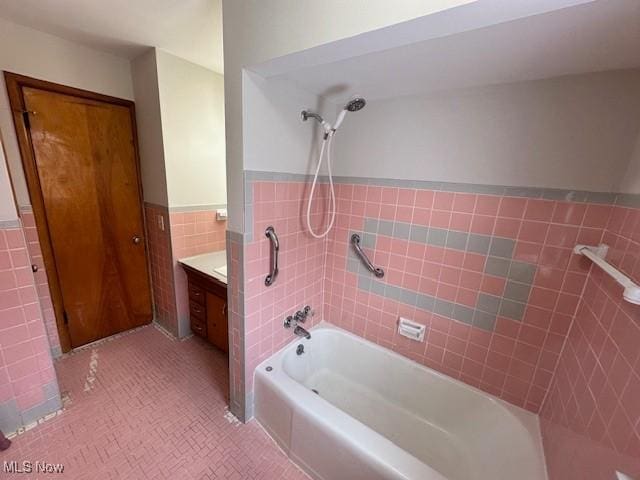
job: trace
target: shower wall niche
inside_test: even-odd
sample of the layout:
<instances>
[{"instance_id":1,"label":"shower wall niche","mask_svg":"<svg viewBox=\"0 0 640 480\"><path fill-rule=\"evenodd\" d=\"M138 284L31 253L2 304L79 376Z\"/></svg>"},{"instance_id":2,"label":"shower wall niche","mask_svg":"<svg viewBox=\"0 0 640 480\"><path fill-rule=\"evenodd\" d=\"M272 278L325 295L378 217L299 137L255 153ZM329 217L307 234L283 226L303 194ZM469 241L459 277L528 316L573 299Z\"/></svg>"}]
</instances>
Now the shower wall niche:
<instances>
[{"instance_id":1,"label":"shower wall niche","mask_svg":"<svg viewBox=\"0 0 640 480\"><path fill-rule=\"evenodd\" d=\"M541 416L551 480L584 478L584 466L609 479L616 468L635 477L640 474L640 414L633 401L640 385L640 358L630 339L640 339L640 309L621 302L621 293L572 250L575 243L611 245L611 261L636 281L640 280L640 74L640 59L607 63L579 52L595 42L614 46L616 39L592 31L584 42L543 61L536 55L515 55L517 49L536 49L535 37L549 16L510 24L406 46L325 63L285 60L244 72L244 215L242 304L244 319L244 400L249 408L252 402L252 378L255 365L295 338L281 326L284 317L308 303L316 310L311 326L322 319ZM332 120L353 94L367 98L367 107L350 115L335 136L332 160L336 183L337 213L335 227L326 239L313 240L304 227L304 212L323 130L316 122L302 122L300 111L309 108ZM274 287L263 287L269 264L268 241L263 231L273 223L281 240L281 277ZM375 278L355 256L348 239L357 232L374 265L384 268L385 278ZM586 17L610 20L600 5L588 5L594 10L557 14L558 25L581 25ZM425 342L415 342L396 334L399 316L426 325ZM320 196L314 203L315 221L326 221L328 189L322 182ZM460 45L487 53L475 60L460 54ZM510 41L518 31L526 31L517 43Z\"/></svg>"}]
</instances>

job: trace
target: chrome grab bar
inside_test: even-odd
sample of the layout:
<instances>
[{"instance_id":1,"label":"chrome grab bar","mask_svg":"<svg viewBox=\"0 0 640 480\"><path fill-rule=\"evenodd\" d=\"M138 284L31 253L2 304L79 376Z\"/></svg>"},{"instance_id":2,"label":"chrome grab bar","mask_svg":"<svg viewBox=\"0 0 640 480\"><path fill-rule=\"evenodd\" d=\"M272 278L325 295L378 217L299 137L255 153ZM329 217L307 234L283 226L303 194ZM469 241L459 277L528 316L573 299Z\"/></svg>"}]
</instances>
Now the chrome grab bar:
<instances>
[{"instance_id":1,"label":"chrome grab bar","mask_svg":"<svg viewBox=\"0 0 640 480\"><path fill-rule=\"evenodd\" d=\"M269 226L265 231L266 237L270 239L271 245L271 253L270 260L271 264L270 269L270 273L266 276L265 281L265 285L269 286L273 284L279 272L278 265L279 241L274 229L273 226Z\"/></svg>"},{"instance_id":2,"label":"chrome grab bar","mask_svg":"<svg viewBox=\"0 0 640 480\"><path fill-rule=\"evenodd\" d=\"M377 267L375 267L362 249L360 245L360 236L357 234L353 234L351 237L351 242L357 254L365 265L369 271L371 271L376 277L380 278L384 277L384 269Z\"/></svg>"}]
</instances>

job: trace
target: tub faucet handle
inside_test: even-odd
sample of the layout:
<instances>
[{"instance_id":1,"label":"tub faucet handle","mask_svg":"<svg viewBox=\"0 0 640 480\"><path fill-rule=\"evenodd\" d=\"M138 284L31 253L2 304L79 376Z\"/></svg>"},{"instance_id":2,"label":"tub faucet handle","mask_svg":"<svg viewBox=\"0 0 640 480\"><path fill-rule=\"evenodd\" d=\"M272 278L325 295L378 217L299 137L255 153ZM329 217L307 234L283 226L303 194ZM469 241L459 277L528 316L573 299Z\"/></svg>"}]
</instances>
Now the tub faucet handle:
<instances>
[{"instance_id":1,"label":"tub faucet handle","mask_svg":"<svg viewBox=\"0 0 640 480\"><path fill-rule=\"evenodd\" d=\"M290 316L287 316L284 322L284 327L286 328L290 328L295 324L297 323L293 316L289 315Z\"/></svg>"},{"instance_id":2,"label":"tub faucet handle","mask_svg":"<svg viewBox=\"0 0 640 480\"><path fill-rule=\"evenodd\" d=\"M294 316L295 321L300 323L304 323L311 312L311 308L310 306L306 306L301 310L296 312Z\"/></svg>"}]
</instances>

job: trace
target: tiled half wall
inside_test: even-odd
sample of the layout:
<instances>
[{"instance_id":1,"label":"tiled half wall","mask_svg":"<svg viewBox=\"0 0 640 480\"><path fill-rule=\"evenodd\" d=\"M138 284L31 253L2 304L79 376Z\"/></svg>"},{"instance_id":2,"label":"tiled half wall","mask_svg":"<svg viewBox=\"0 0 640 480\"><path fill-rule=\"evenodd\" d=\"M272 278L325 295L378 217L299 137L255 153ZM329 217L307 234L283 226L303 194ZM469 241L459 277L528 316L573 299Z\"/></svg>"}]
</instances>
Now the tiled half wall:
<instances>
[{"instance_id":1,"label":"tiled half wall","mask_svg":"<svg viewBox=\"0 0 640 480\"><path fill-rule=\"evenodd\" d=\"M230 411L241 420L245 421L252 416L250 411L251 399L247 402L245 379L245 362L244 303L244 240L242 234L236 232L226 231L228 279L227 292L229 309L228 310L229 359Z\"/></svg>"},{"instance_id":2,"label":"tiled half wall","mask_svg":"<svg viewBox=\"0 0 640 480\"><path fill-rule=\"evenodd\" d=\"M57 380L52 362L50 345L48 340L37 290L36 280L31 270L31 262L23 229L19 221L13 222L0 222L0 430L6 433L10 433L37 420L42 417L61 408L61 403Z\"/></svg>"},{"instance_id":3,"label":"tiled half wall","mask_svg":"<svg viewBox=\"0 0 640 480\"><path fill-rule=\"evenodd\" d=\"M149 203L145 203L145 216L148 252L151 274L151 280L154 303L154 318L163 328L177 336L177 319L175 295L173 262L171 244L169 213L167 207Z\"/></svg>"},{"instance_id":4,"label":"tiled half wall","mask_svg":"<svg viewBox=\"0 0 640 480\"><path fill-rule=\"evenodd\" d=\"M226 220L216 220L216 212L217 208L226 208L226 205L213 205L209 206L177 207L169 207L172 254L173 256L174 281L178 326L177 335L181 338L191 333L190 327L187 279L185 272L178 262L179 259L210 252L225 250L225 244Z\"/></svg>"},{"instance_id":5,"label":"tiled half wall","mask_svg":"<svg viewBox=\"0 0 640 480\"><path fill-rule=\"evenodd\" d=\"M352 178L337 178L336 192L338 199L336 226L328 240L311 240L302 224L309 179L304 176L262 172L246 172L245 227L249 241L246 249L245 316L254 319L244 336L255 330L258 334L248 344L263 345L247 364L246 372L249 389L254 365L292 338L282 327L282 319L291 309L311 300L304 292L323 296L322 318L435 369L536 413L543 403L591 267L588 261L571 253L575 243L599 244L616 202L622 204L637 201L637 197L600 193L494 186ZM267 298L263 301L259 284L268 270L268 240L260 233L271 223L279 223L285 234L294 234L293 252L283 244L282 253L296 255L305 267L280 269L296 281L290 291L301 297L293 301L287 296L287 308L273 308L274 302L286 303L266 290ZM348 242L352 232L363 237L363 246L375 264L385 269L386 276L380 281L362 267ZM408 340L396 334L397 317L401 315L427 325L428 333L424 344ZM317 221L322 209L322 201L313 206ZM323 271L322 287L317 287L317 274Z\"/></svg>"},{"instance_id":6,"label":"tiled half wall","mask_svg":"<svg viewBox=\"0 0 640 480\"><path fill-rule=\"evenodd\" d=\"M251 203L245 205L247 219L251 219L252 223L245 234L244 249L244 337L246 353L245 384L247 403L250 409L252 404L253 374L256 366L294 338L292 330L283 328L283 320L308 304L314 311L305 326L310 328L324 317L323 284L327 242L314 239L307 232L302 220L302 209L308 186L305 182L272 182L252 181L247 177L247 198L251 199ZM270 243L265 234L267 226L273 226L279 238L280 247L279 260L279 274L271 287L264 284L270 267ZM319 228L322 200L313 210L314 228ZM321 198L327 194L324 186L317 191Z\"/></svg>"},{"instance_id":7,"label":"tiled half wall","mask_svg":"<svg viewBox=\"0 0 640 480\"><path fill-rule=\"evenodd\" d=\"M226 220L216 220L216 210L227 206L221 205L174 207L169 208L145 202L145 218L148 235L148 243L156 320L174 336L183 337L190 333L186 276L177 259L225 249Z\"/></svg>"},{"instance_id":8,"label":"tiled half wall","mask_svg":"<svg viewBox=\"0 0 640 480\"><path fill-rule=\"evenodd\" d=\"M46 269L44 262L35 221L35 217L31 206L20 206L20 213L21 218L31 264L36 266L37 270L34 274L35 283L42 311L48 338L53 358L58 358L62 353L53 305L50 292Z\"/></svg>"}]
</instances>

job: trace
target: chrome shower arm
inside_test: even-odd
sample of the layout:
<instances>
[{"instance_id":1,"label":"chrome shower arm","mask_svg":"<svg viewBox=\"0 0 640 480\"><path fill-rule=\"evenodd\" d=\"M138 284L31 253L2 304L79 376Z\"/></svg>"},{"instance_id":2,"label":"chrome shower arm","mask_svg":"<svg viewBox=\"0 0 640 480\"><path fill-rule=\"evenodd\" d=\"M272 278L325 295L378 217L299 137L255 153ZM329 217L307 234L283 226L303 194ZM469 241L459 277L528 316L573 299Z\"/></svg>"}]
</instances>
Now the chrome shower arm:
<instances>
[{"instance_id":1,"label":"chrome shower arm","mask_svg":"<svg viewBox=\"0 0 640 480\"><path fill-rule=\"evenodd\" d=\"M307 121L309 118L313 118L317 120L321 125L324 121L324 119L320 115L311 111L305 110L304 109L301 113L302 119L303 121Z\"/></svg>"}]
</instances>

